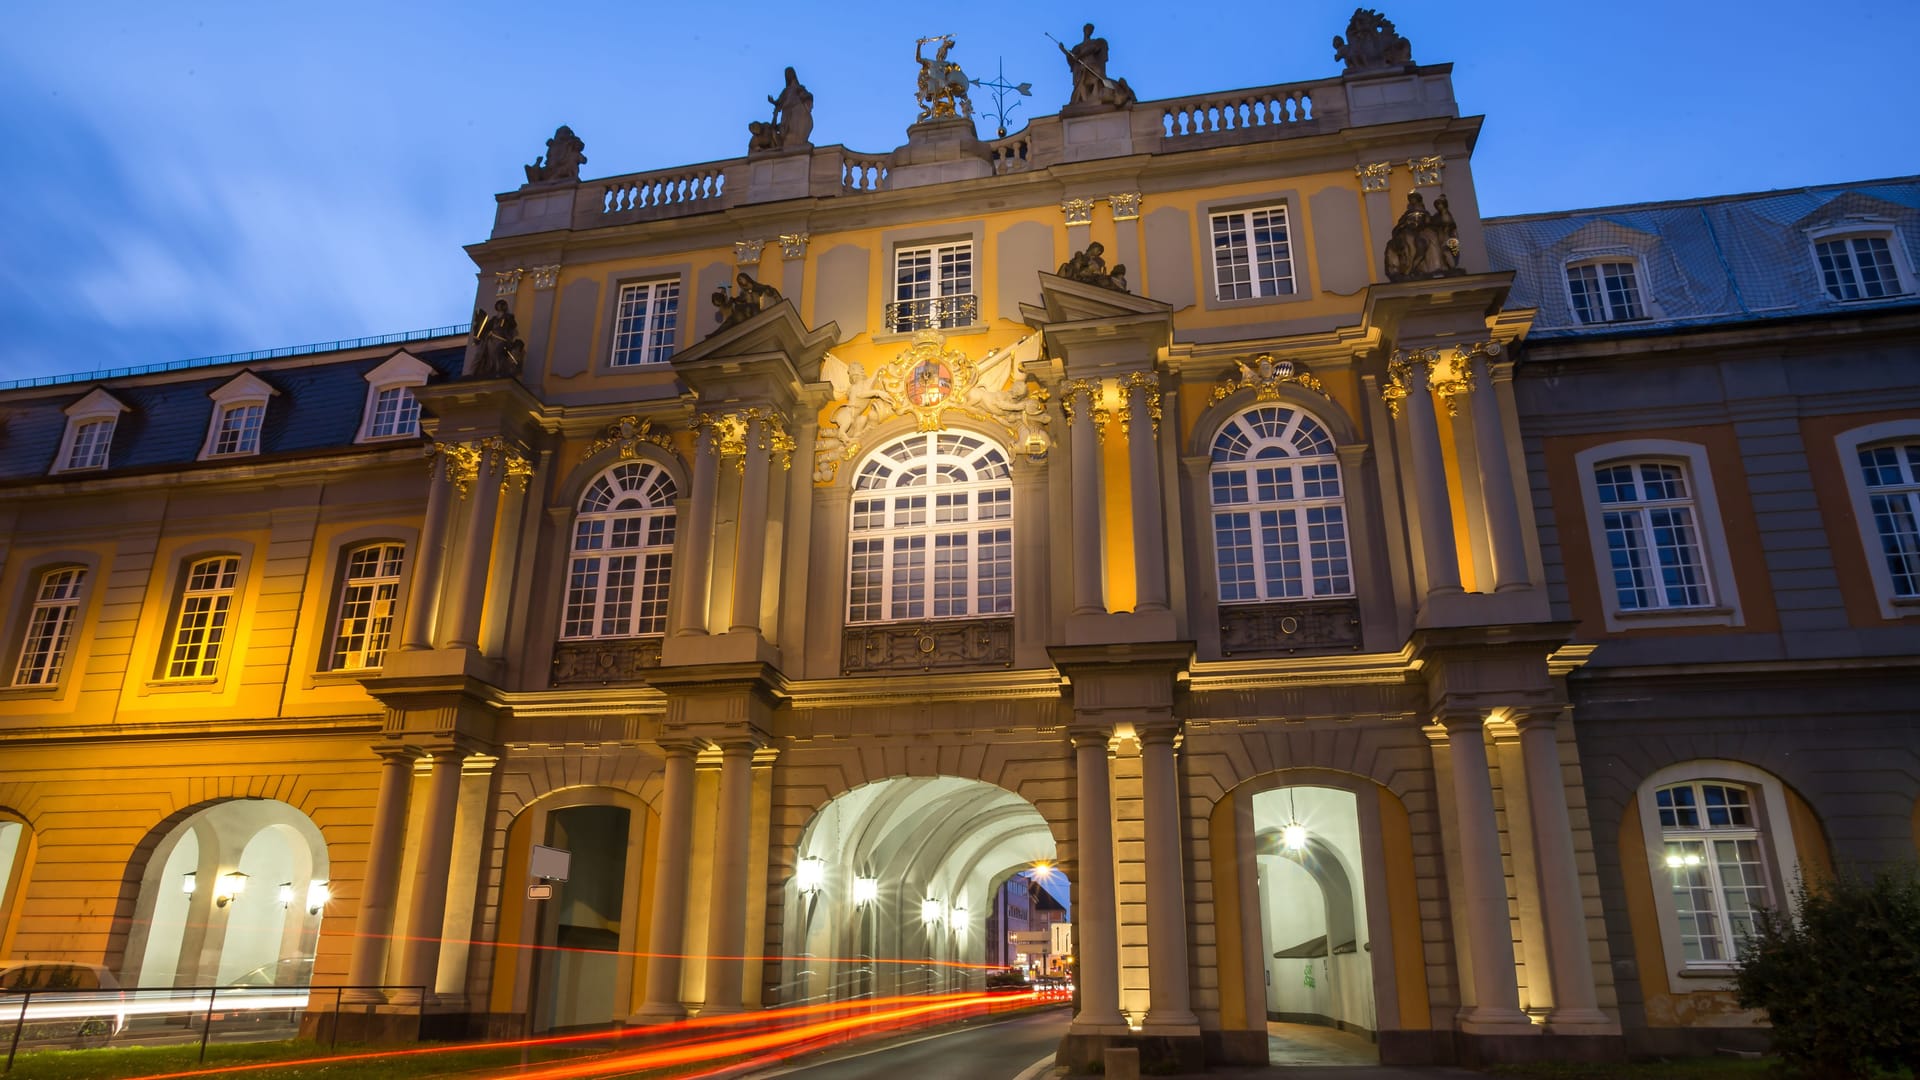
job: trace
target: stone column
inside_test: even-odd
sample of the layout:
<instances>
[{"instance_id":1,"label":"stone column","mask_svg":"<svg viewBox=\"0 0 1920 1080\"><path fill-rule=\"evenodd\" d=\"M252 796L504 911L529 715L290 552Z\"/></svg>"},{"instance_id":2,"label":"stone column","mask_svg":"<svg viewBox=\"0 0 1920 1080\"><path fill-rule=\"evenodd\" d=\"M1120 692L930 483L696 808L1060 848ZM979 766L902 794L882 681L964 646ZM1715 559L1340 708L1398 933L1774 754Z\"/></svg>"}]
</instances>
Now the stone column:
<instances>
[{"instance_id":1,"label":"stone column","mask_svg":"<svg viewBox=\"0 0 1920 1080\"><path fill-rule=\"evenodd\" d=\"M1140 728L1138 735L1141 743L1149 981L1149 1008L1143 1026L1147 1032L1196 1028L1198 1021L1191 1009L1184 890L1184 864L1180 843L1182 810L1179 795L1174 741L1178 724L1169 723Z\"/></svg>"},{"instance_id":2,"label":"stone column","mask_svg":"<svg viewBox=\"0 0 1920 1080\"><path fill-rule=\"evenodd\" d=\"M1514 723L1519 733L1530 803L1542 907L1546 924L1554 1006L1546 1019L1550 1030L1611 1028L1612 1022L1598 1007L1585 909L1581 894L1565 788L1559 755L1556 727L1558 708L1514 712Z\"/></svg>"},{"instance_id":3,"label":"stone column","mask_svg":"<svg viewBox=\"0 0 1920 1080\"><path fill-rule=\"evenodd\" d=\"M454 587L448 599L447 617L442 624L442 644L450 648L477 647L491 561L491 552L502 487L505 479L505 465L498 453L485 453L479 465L466 499L468 516L465 534L452 570Z\"/></svg>"},{"instance_id":4,"label":"stone column","mask_svg":"<svg viewBox=\"0 0 1920 1080\"><path fill-rule=\"evenodd\" d=\"M413 755L408 752L393 751L382 754L381 773L347 981L354 986L373 986L384 981L384 968L395 923L394 907L399 887L413 769ZM342 1000L369 1003L384 1000L379 990L348 991Z\"/></svg>"},{"instance_id":5,"label":"stone column","mask_svg":"<svg viewBox=\"0 0 1920 1080\"><path fill-rule=\"evenodd\" d=\"M1434 406L1429 386L1429 365L1425 359L1412 359L1407 362L1407 391L1401 412L1409 439L1428 594L1458 594L1462 591L1453 528L1452 512Z\"/></svg>"},{"instance_id":6,"label":"stone column","mask_svg":"<svg viewBox=\"0 0 1920 1080\"><path fill-rule=\"evenodd\" d=\"M1106 1028L1124 1028L1125 1020L1119 1010L1119 981L1114 861L1108 749L1111 732L1103 727L1073 733L1072 740L1075 749L1077 794L1076 843L1078 878L1075 882L1074 930L1080 1009L1073 1021L1073 1028L1090 1031Z\"/></svg>"},{"instance_id":7,"label":"stone column","mask_svg":"<svg viewBox=\"0 0 1920 1080\"><path fill-rule=\"evenodd\" d=\"M445 452L435 456L431 466L424 520L414 555L413 575L410 582L401 646L402 650L424 650L433 648L433 633L444 571L450 508L453 498L448 470L450 463Z\"/></svg>"},{"instance_id":8,"label":"stone column","mask_svg":"<svg viewBox=\"0 0 1920 1080\"><path fill-rule=\"evenodd\" d=\"M676 637L707 634L710 597L709 583L718 485L718 456L711 424L703 424L697 429L690 509L681 526L684 530L684 560L675 563L674 587L687 591L680 604L674 632Z\"/></svg>"},{"instance_id":9,"label":"stone column","mask_svg":"<svg viewBox=\"0 0 1920 1080\"><path fill-rule=\"evenodd\" d=\"M1128 407L1129 469L1136 583L1136 611L1164 611L1168 609L1168 576L1157 437L1162 403L1156 374L1142 371L1127 378Z\"/></svg>"},{"instance_id":10,"label":"stone column","mask_svg":"<svg viewBox=\"0 0 1920 1080\"><path fill-rule=\"evenodd\" d=\"M1519 510L1498 397L1491 383L1484 351L1475 351L1471 358L1471 375L1476 388L1470 398L1471 419L1495 579L1495 591L1510 591L1530 586Z\"/></svg>"},{"instance_id":11,"label":"stone column","mask_svg":"<svg viewBox=\"0 0 1920 1080\"><path fill-rule=\"evenodd\" d=\"M448 888L455 820L465 752L457 747L433 751L426 807L416 853L416 873L403 953L400 984L410 987L425 987L426 1003L434 1000Z\"/></svg>"},{"instance_id":12,"label":"stone column","mask_svg":"<svg viewBox=\"0 0 1920 1080\"><path fill-rule=\"evenodd\" d=\"M769 442L771 435L766 419L756 416L747 421L734 576L731 631L761 631L761 596L765 565L765 547L768 511L770 455Z\"/></svg>"},{"instance_id":13,"label":"stone column","mask_svg":"<svg viewBox=\"0 0 1920 1080\"><path fill-rule=\"evenodd\" d=\"M690 744L662 744L665 761L654 908L649 932L646 998L638 1017L648 1021L664 1021L682 1018L687 1014L680 998L682 978L686 907L686 882L689 866L691 821L693 814L695 750Z\"/></svg>"},{"instance_id":14,"label":"stone column","mask_svg":"<svg viewBox=\"0 0 1920 1080\"><path fill-rule=\"evenodd\" d=\"M1068 385L1062 407L1068 412L1072 458L1071 477L1071 513L1073 565L1073 614L1106 614L1101 516L1101 474L1100 441L1096 426L1095 408L1099 391L1098 385L1081 379Z\"/></svg>"},{"instance_id":15,"label":"stone column","mask_svg":"<svg viewBox=\"0 0 1920 1080\"><path fill-rule=\"evenodd\" d=\"M742 1010L747 899L749 832L751 826L752 760L755 747L751 742L742 741L723 744L712 895L713 909L709 927L705 1006L701 1014L738 1012Z\"/></svg>"},{"instance_id":16,"label":"stone column","mask_svg":"<svg viewBox=\"0 0 1920 1080\"><path fill-rule=\"evenodd\" d=\"M1465 911L1472 962L1474 1006L1461 1017L1465 1030L1511 1034L1537 1031L1520 1008L1506 885L1492 795L1491 776L1483 735L1484 716L1471 710L1439 714L1435 721L1444 729L1450 754L1458 827L1463 895L1458 899Z\"/></svg>"}]
</instances>

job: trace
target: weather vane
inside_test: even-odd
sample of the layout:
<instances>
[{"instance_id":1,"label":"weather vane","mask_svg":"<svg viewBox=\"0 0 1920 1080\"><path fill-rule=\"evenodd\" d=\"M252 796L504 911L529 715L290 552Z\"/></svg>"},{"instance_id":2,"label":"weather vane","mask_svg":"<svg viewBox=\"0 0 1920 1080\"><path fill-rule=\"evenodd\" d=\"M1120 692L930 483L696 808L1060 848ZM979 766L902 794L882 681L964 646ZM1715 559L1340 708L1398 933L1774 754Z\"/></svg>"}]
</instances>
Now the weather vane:
<instances>
[{"instance_id":1,"label":"weather vane","mask_svg":"<svg viewBox=\"0 0 1920 1080\"><path fill-rule=\"evenodd\" d=\"M993 92L994 111L981 113L997 121L997 137L1004 138L1008 133L1008 115L1013 108L1018 108L1020 103L1017 99L1010 103L1006 100L1009 95L1031 96L1031 83L1012 84L1007 82L1004 75L1004 62L1002 57L998 62L997 80L989 81L977 78L971 80L972 85Z\"/></svg>"}]
</instances>

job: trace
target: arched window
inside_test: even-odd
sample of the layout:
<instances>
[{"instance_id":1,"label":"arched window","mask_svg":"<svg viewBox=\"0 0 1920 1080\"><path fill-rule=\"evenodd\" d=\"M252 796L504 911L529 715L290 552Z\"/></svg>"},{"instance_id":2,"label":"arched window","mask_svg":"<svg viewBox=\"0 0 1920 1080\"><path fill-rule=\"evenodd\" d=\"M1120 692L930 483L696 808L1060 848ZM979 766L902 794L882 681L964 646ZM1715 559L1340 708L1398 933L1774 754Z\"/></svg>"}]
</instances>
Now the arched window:
<instances>
[{"instance_id":1,"label":"arched window","mask_svg":"<svg viewBox=\"0 0 1920 1080\"><path fill-rule=\"evenodd\" d=\"M1227 603L1351 596L1353 590L1340 470L1332 438L1321 423L1307 413L1277 404L1254 407L1232 418L1220 430L1213 443L1210 476L1220 602Z\"/></svg>"},{"instance_id":2,"label":"arched window","mask_svg":"<svg viewBox=\"0 0 1920 1080\"><path fill-rule=\"evenodd\" d=\"M850 537L848 622L858 623L1005 614L1013 612L1012 484L1006 451L982 436L959 432L932 432L910 435L881 447L866 460L855 476Z\"/></svg>"},{"instance_id":3,"label":"arched window","mask_svg":"<svg viewBox=\"0 0 1920 1080\"><path fill-rule=\"evenodd\" d=\"M337 600L334 642L328 666L330 670L368 670L380 668L390 645L404 559L404 547L396 543L376 543L355 548L348 553Z\"/></svg>"},{"instance_id":4,"label":"arched window","mask_svg":"<svg viewBox=\"0 0 1920 1080\"><path fill-rule=\"evenodd\" d=\"M1671 784L1655 791L1665 869L1669 876L1683 954L1688 963L1710 964L1732 962L1754 930L1756 912L1770 903L1758 814L1747 786L1709 780Z\"/></svg>"},{"instance_id":5,"label":"arched window","mask_svg":"<svg viewBox=\"0 0 1920 1080\"><path fill-rule=\"evenodd\" d=\"M575 521L562 634L563 639L618 638L663 634L666 629L668 592L675 530L675 483L663 468L647 462L622 462L603 473L586 488Z\"/></svg>"},{"instance_id":6,"label":"arched window","mask_svg":"<svg viewBox=\"0 0 1920 1080\"><path fill-rule=\"evenodd\" d=\"M224 648L238 581L239 557L223 555L197 560L188 567L182 581L170 648L165 658L164 677L168 679L202 679L215 677Z\"/></svg>"},{"instance_id":7,"label":"arched window","mask_svg":"<svg viewBox=\"0 0 1920 1080\"><path fill-rule=\"evenodd\" d=\"M79 623L80 602L88 570L80 565L48 569L40 575L21 646L13 681L14 686L51 686L57 684L66 666L70 647Z\"/></svg>"}]
</instances>

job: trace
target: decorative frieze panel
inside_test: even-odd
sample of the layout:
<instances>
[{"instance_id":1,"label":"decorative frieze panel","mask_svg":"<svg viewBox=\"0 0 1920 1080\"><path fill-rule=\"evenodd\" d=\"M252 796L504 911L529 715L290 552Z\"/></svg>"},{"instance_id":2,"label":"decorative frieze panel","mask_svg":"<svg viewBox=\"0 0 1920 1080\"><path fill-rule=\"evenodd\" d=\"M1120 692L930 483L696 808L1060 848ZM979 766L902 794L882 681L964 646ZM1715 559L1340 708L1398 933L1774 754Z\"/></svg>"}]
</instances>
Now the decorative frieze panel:
<instances>
[{"instance_id":1,"label":"decorative frieze panel","mask_svg":"<svg viewBox=\"0 0 1920 1080\"><path fill-rule=\"evenodd\" d=\"M1221 605L1220 610L1221 655L1231 657L1280 656L1304 650L1358 649L1362 646L1358 599L1349 599L1295 601L1242 605Z\"/></svg>"},{"instance_id":2,"label":"decorative frieze panel","mask_svg":"<svg viewBox=\"0 0 1920 1080\"><path fill-rule=\"evenodd\" d=\"M1291 361L1277 360L1270 354L1263 353L1247 361L1236 360L1237 376L1224 379L1212 388L1209 398L1209 404L1217 403L1244 389L1253 389L1257 402L1278 401L1282 399L1281 385L1293 384L1326 397L1326 392L1319 380L1308 371Z\"/></svg>"},{"instance_id":3,"label":"decorative frieze panel","mask_svg":"<svg viewBox=\"0 0 1920 1080\"><path fill-rule=\"evenodd\" d=\"M961 621L934 621L846 627L843 638L843 673L850 675L913 671L949 671L1012 667L1014 621L1012 617Z\"/></svg>"},{"instance_id":4,"label":"decorative frieze panel","mask_svg":"<svg viewBox=\"0 0 1920 1080\"><path fill-rule=\"evenodd\" d=\"M589 444L583 455L583 461L609 449L618 448L619 457L624 460L638 457L640 443L651 443L673 454L674 448L672 439L664 428L655 427L650 419L627 415L609 426L605 435Z\"/></svg>"},{"instance_id":5,"label":"decorative frieze panel","mask_svg":"<svg viewBox=\"0 0 1920 1080\"><path fill-rule=\"evenodd\" d=\"M556 643L551 669L550 686L638 685L644 683L643 671L661 666L662 639L655 637L629 639L566 641Z\"/></svg>"}]
</instances>

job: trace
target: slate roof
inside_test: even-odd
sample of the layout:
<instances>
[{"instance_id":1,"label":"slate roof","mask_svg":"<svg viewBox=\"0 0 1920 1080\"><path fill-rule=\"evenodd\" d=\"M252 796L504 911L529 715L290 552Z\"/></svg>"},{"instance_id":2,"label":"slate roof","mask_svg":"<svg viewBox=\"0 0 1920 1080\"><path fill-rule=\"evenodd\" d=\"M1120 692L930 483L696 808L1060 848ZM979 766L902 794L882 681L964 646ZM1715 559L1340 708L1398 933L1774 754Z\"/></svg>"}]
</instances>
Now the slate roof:
<instances>
[{"instance_id":1,"label":"slate roof","mask_svg":"<svg viewBox=\"0 0 1920 1080\"><path fill-rule=\"evenodd\" d=\"M1809 231L1833 226L1892 227L1909 269L1920 268L1920 177L1905 177L1778 191L1485 219L1484 223L1491 267L1518 273L1508 305L1539 309L1529 339L1657 333L1698 326L1772 319L1855 313L1868 310L1920 306L1920 292L1877 300L1839 301L1828 295L1815 261ZM1566 289L1565 266L1571 260L1607 254L1638 255L1642 301L1652 317L1638 321L1580 325Z\"/></svg>"},{"instance_id":2,"label":"slate roof","mask_svg":"<svg viewBox=\"0 0 1920 1080\"><path fill-rule=\"evenodd\" d=\"M281 368L255 364L203 370L193 379L157 381L147 378L67 384L54 393L31 391L0 397L0 483L38 480L48 476L68 422L63 409L101 387L128 406L115 427L106 469L71 475L75 478L195 465L215 407L209 395L246 369L279 391L269 400L262 426L260 455L247 461L350 447L360 427L369 387L363 376L402 350L397 347L350 360L313 362ZM464 358L464 344L449 347L404 349L436 370L430 384L458 375Z\"/></svg>"}]
</instances>

